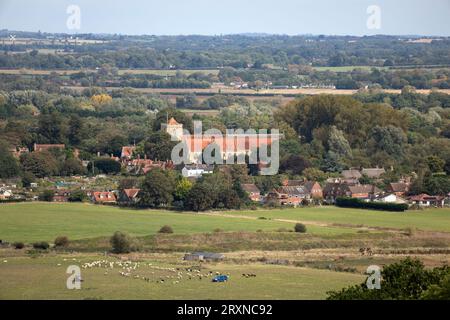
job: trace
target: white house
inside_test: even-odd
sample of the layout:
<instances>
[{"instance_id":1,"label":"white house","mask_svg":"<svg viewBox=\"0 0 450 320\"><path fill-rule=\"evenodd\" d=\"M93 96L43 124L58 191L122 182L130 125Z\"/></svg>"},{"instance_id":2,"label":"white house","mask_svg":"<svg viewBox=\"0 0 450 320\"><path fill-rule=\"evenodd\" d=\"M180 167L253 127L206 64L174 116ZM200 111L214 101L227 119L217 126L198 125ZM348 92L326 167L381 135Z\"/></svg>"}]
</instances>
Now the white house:
<instances>
[{"instance_id":1,"label":"white house","mask_svg":"<svg viewBox=\"0 0 450 320\"><path fill-rule=\"evenodd\" d=\"M400 197L395 194L389 194L380 197L375 200L375 201L379 202L388 203L402 204L406 204L407 202L406 200Z\"/></svg>"},{"instance_id":2,"label":"white house","mask_svg":"<svg viewBox=\"0 0 450 320\"><path fill-rule=\"evenodd\" d=\"M214 167L212 166L200 164L198 164L193 165L187 165L182 169L182 173L183 177L188 178L198 178L202 176L204 174L212 174L214 170Z\"/></svg>"},{"instance_id":3,"label":"white house","mask_svg":"<svg viewBox=\"0 0 450 320\"><path fill-rule=\"evenodd\" d=\"M10 190L8 190L4 188L0 188L0 200L5 200L10 199L13 195L12 191Z\"/></svg>"}]
</instances>

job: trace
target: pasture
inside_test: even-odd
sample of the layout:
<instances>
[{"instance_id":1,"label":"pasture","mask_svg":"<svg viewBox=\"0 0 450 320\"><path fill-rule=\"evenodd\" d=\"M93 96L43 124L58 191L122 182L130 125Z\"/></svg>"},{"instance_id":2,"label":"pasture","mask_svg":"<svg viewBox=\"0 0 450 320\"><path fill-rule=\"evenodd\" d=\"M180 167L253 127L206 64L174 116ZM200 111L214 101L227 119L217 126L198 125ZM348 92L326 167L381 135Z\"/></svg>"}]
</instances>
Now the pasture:
<instances>
[{"instance_id":1,"label":"pasture","mask_svg":"<svg viewBox=\"0 0 450 320\"><path fill-rule=\"evenodd\" d=\"M128 265L114 256L56 255L49 254L33 258L23 256L0 259L0 299L69 299L73 300L86 299L150 299L154 300L167 299L173 300L216 299L222 300L231 299L259 299L263 300L274 299L325 299L327 291L339 289L345 286L362 282L364 275L285 266L254 264L237 265L225 263L205 263L200 266L197 262L182 262L182 255L151 256L134 258ZM69 290L65 287L68 276L66 272L68 265L80 265L82 279L81 290ZM217 273L230 275L230 282L215 284L210 280ZM82 268L84 264L104 260L109 261L100 267ZM190 272L186 270L193 267L200 268L199 272ZM241 276L244 273L257 275L256 277L248 278ZM121 272L129 274L124 276Z\"/></svg>"},{"instance_id":2,"label":"pasture","mask_svg":"<svg viewBox=\"0 0 450 320\"><path fill-rule=\"evenodd\" d=\"M109 236L116 231L122 231L127 232L134 236L145 236L157 233L162 226L170 225L176 234L212 233L216 229L220 229L225 232L234 232L239 231L254 232L258 230L267 231L276 231L281 228L293 230L295 223L260 219L249 217L208 216L195 213L183 213L160 210L144 210L122 209L117 207L82 204L21 203L15 204L0 205L0 239L10 242L21 241L29 243L35 241L53 241L57 236L64 235L74 240L99 237ZM312 233L322 235L331 235L351 233L357 232L348 228L330 227L322 227L312 225L309 230Z\"/></svg>"},{"instance_id":3,"label":"pasture","mask_svg":"<svg viewBox=\"0 0 450 320\"><path fill-rule=\"evenodd\" d=\"M21 241L27 244L21 251L8 246L0 247L0 299L217 299L221 300L232 299L325 299L327 292L363 282L368 265L384 265L411 256L419 257L427 266L438 266L450 262L450 209L436 209L395 213L331 207L319 207L288 209L206 212L202 213L122 209L115 207L68 203L62 204L36 203L0 204L0 239L8 242ZM137 238L140 251L123 255L111 254L110 236L116 231L124 231ZM226 258L220 262L183 261L184 253L194 251L223 252ZM82 290L66 289L67 269L69 265L85 266L82 270ZM30 243L43 240L52 244L56 236L69 236L69 246L63 249L34 250ZM229 274L230 282L215 284L211 280L215 274ZM308 230L305 235L292 232L296 222L305 223ZM162 225L171 225L175 234L157 234ZM372 248L372 255L361 254L360 248ZM407 227L417 230L410 234L404 231ZM248 277L244 274L252 274L256 277ZM200 269L195 274L191 269Z\"/></svg>"},{"instance_id":4,"label":"pasture","mask_svg":"<svg viewBox=\"0 0 450 320\"><path fill-rule=\"evenodd\" d=\"M343 225L354 226L360 226L398 229L415 228L419 230L450 232L450 208L438 209L430 209L414 211L407 211L403 213L343 208L331 206L289 209L250 211L237 211L228 214L255 217L262 217L274 219L278 221L296 221L318 223L333 226Z\"/></svg>"}]
</instances>

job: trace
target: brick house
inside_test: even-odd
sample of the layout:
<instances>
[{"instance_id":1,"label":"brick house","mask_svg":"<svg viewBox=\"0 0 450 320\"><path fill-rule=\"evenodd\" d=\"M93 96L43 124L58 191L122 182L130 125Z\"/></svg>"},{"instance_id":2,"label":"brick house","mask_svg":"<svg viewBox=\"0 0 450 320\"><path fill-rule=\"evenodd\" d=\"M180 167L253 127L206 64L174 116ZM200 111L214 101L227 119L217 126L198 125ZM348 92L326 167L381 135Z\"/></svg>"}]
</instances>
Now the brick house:
<instances>
[{"instance_id":1,"label":"brick house","mask_svg":"<svg viewBox=\"0 0 450 320\"><path fill-rule=\"evenodd\" d=\"M409 200L412 205L417 205L423 207L439 207L439 208L444 206L445 197L441 196L432 196L425 194L420 194L422 195L418 195L410 197Z\"/></svg>"},{"instance_id":2,"label":"brick house","mask_svg":"<svg viewBox=\"0 0 450 320\"><path fill-rule=\"evenodd\" d=\"M261 202L262 199L260 191L255 184L242 184L241 186L243 190L247 192L249 195L249 197L252 201L257 202Z\"/></svg>"},{"instance_id":3,"label":"brick house","mask_svg":"<svg viewBox=\"0 0 450 320\"><path fill-rule=\"evenodd\" d=\"M395 194L397 196L402 197L406 195L409 191L410 185L406 183L402 183L401 182L397 183L390 183L387 187L387 192Z\"/></svg>"},{"instance_id":4,"label":"brick house","mask_svg":"<svg viewBox=\"0 0 450 320\"><path fill-rule=\"evenodd\" d=\"M359 199L367 201L372 201L377 197L383 194L383 191L375 186L371 185L351 185L344 183L328 183L323 190L323 194L324 198L327 203L335 203L336 199L340 197L347 197Z\"/></svg>"},{"instance_id":5,"label":"brick house","mask_svg":"<svg viewBox=\"0 0 450 320\"><path fill-rule=\"evenodd\" d=\"M92 192L91 197L92 202L98 204L112 203L116 203L117 201L117 199L115 194L116 193L107 191L105 192L100 192L94 191L96 192Z\"/></svg>"},{"instance_id":6,"label":"brick house","mask_svg":"<svg viewBox=\"0 0 450 320\"><path fill-rule=\"evenodd\" d=\"M279 205L290 205L297 206L301 204L305 201L310 202L311 198L310 194L307 191L304 187L300 186L282 186L281 188L275 189L267 195L266 200L267 203L276 203Z\"/></svg>"}]
</instances>

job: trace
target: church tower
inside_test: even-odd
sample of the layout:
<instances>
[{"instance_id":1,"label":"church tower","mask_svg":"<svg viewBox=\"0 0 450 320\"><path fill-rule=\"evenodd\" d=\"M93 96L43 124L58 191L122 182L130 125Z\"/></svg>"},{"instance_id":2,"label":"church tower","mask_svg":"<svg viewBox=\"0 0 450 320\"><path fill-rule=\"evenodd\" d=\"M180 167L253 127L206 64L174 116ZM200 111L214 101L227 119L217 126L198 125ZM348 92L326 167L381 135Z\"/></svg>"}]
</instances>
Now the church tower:
<instances>
[{"instance_id":1,"label":"church tower","mask_svg":"<svg viewBox=\"0 0 450 320\"><path fill-rule=\"evenodd\" d=\"M168 121L168 123L162 125L162 129L166 131L170 136L178 141L182 141L184 133L183 132L183 124L178 123L173 117Z\"/></svg>"}]
</instances>

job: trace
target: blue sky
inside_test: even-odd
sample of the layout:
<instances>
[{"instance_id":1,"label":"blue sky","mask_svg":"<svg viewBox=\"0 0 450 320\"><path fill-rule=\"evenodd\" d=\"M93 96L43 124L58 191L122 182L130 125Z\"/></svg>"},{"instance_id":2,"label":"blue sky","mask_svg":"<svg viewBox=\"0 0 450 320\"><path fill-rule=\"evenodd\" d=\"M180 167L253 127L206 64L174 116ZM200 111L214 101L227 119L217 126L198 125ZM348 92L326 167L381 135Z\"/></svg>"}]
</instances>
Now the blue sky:
<instances>
[{"instance_id":1,"label":"blue sky","mask_svg":"<svg viewBox=\"0 0 450 320\"><path fill-rule=\"evenodd\" d=\"M407 35L413 34L450 36L450 0L158 0L22 0L0 0L0 29L76 33L101 33L173 35L180 34L228 34L252 32L282 34L308 34L359 35L384 34ZM70 4L79 5L81 12L81 28L75 31L67 29L66 22L69 16L65 11ZM366 24L369 16L366 11L369 5L378 5L381 10L381 29L368 29Z\"/></svg>"}]
</instances>

